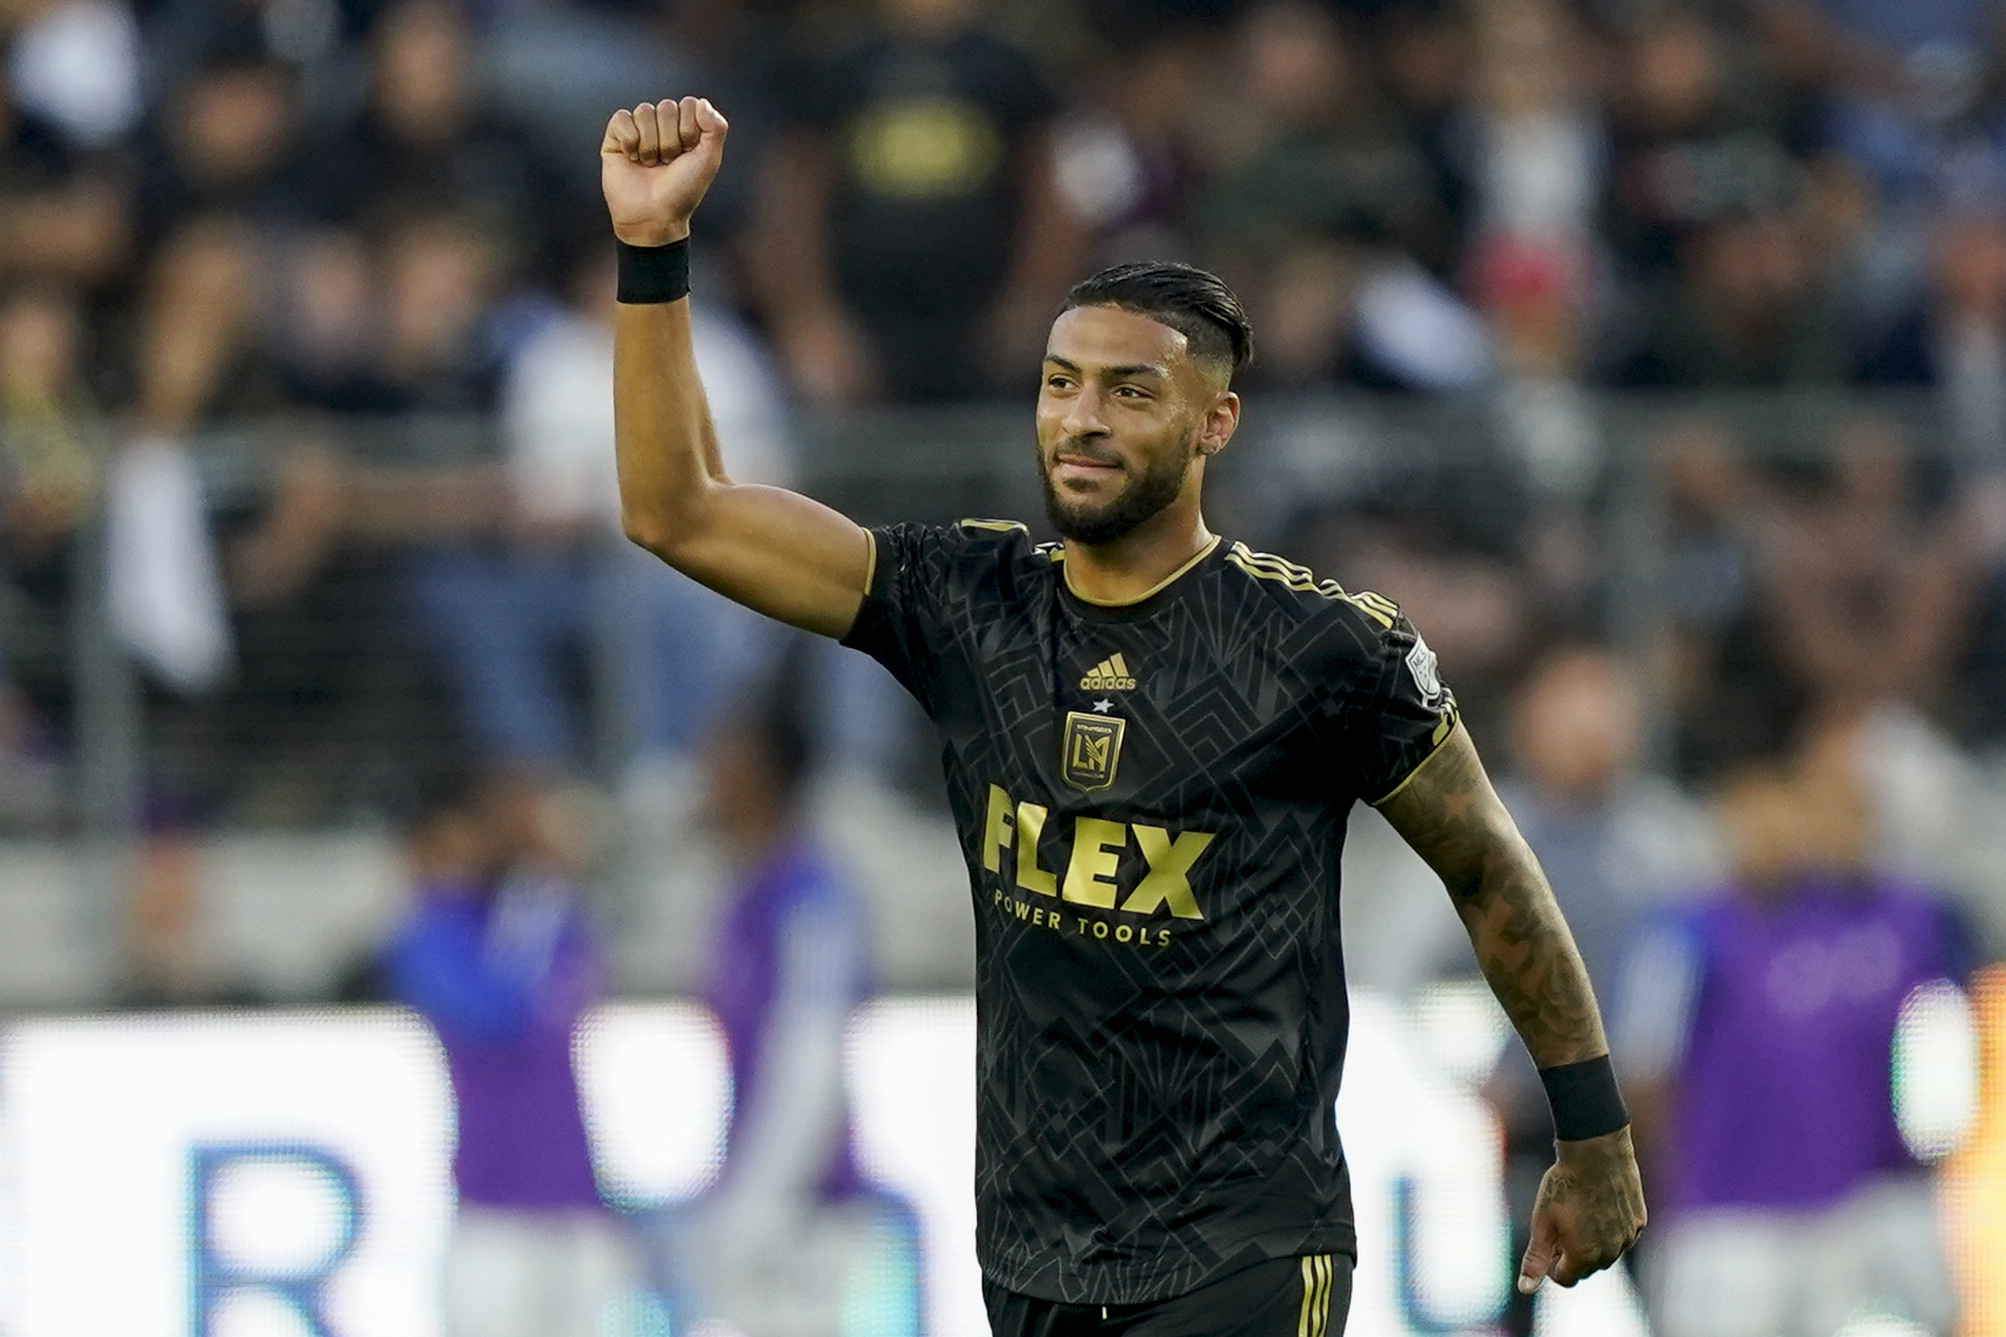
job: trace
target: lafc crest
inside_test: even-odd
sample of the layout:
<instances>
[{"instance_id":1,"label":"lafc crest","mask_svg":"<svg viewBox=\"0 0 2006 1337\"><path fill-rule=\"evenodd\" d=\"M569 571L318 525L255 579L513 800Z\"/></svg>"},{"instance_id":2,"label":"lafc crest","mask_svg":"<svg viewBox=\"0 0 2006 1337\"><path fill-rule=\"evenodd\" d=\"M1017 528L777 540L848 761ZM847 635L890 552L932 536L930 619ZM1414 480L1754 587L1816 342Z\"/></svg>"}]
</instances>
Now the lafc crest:
<instances>
[{"instance_id":1,"label":"lafc crest","mask_svg":"<svg viewBox=\"0 0 2006 1337\"><path fill-rule=\"evenodd\" d=\"M1067 783L1084 792L1092 792L1108 788L1114 783L1127 721L1119 717L1078 712L1068 712L1063 739L1062 774Z\"/></svg>"}]
</instances>

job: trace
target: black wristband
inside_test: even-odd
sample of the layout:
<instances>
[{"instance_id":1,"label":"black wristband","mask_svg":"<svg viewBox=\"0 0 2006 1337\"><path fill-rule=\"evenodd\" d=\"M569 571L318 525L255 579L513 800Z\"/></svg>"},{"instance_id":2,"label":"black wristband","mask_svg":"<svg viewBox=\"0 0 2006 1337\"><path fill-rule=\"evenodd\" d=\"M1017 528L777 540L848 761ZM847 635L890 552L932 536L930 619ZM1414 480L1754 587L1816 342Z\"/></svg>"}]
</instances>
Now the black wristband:
<instances>
[{"instance_id":1,"label":"black wristband","mask_svg":"<svg viewBox=\"0 0 2006 1337\"><path fill-rule=\"evenodd\" d=\"M1546 1091L1558 1141L1580 1141L1609 1134L1627 1126L1631 1120L1619 1089L1608 1054L1594 1059L1538 1070Z\"/></svg>"},{"instance_id":2,"label":"black wristband","mask_svg":"<svg viewBox=\"0 0 2006 1337\"><path fill-rule=\"evenodd\" d=\"M649 304L673 302L689 294L689 238L684 238L660 247L638 247L617 240L617 301L627 304Z\"/></svg>"}]
</instances>

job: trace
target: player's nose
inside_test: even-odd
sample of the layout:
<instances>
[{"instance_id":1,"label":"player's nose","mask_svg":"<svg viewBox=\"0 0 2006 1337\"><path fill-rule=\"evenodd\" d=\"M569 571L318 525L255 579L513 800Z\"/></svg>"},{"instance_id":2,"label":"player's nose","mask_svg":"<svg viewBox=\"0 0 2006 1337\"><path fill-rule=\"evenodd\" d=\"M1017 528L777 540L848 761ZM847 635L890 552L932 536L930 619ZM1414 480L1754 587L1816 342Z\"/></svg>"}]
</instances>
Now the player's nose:
<instances>
[{"instance_id":1,"label":"player's nose","mask_svg":"<svg viewBox=\"0 0 2006 1337\"><path fill-rule=\"evenodd\" d=\"M1101 410L1101 395L1089 385L1071 398L1061 424L1065 436L1070 439L1092 438L1106 435L1107 429Z\"/></svg>"}]
</instances>

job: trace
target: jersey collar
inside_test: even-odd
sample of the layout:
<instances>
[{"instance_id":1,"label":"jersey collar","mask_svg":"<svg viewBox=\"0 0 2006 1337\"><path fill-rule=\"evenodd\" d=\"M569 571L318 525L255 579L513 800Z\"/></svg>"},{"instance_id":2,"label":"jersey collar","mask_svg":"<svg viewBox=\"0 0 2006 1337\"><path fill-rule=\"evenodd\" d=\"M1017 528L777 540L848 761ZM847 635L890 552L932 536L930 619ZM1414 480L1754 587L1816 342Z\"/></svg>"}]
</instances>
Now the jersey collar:
<instances>
[{"instance_id":1,"label":"jersey collar","mask_svg":"<svg viewBox=\"0 0 2006 1337\"><path fill-rule=\"evenodd\" d=\"M1195 571L1221 548L1221 537L1215 534L1203 547L1150 588L1133 598L1115 601L1095 599L1080 593L1074 588L1066 567L1063 547L1054 550L1054 561L1060 568L1060 586L1068 603L1077 611L1096 620L1123 621L1147 615L1173 595L1183 578Z\"/></svg>"}]
</instances>

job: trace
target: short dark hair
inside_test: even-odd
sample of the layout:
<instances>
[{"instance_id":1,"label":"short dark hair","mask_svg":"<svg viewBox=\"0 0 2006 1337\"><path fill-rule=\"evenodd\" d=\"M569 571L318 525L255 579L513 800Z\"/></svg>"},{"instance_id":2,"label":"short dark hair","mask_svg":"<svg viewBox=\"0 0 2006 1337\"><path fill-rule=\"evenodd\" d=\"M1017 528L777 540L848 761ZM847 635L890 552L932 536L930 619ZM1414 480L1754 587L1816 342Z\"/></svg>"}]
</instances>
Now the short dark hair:
<instances>
[{"instance_id":1,"label":"short dark hair","mask_svg":"<svg viewBox=\"0 0 2006 1337\"><path fill-rule=\"evenodd\" d=\"M1251 325L1238 298L1220 278L1206 271L1176 262L1131 262L1108 267L1077 284L1068 292L1063 311L1090 306L1110 306L1152 319L1185 335L1193 357L1225 363L1232 375L1247 365L1253 354Z\"/></svg>"}]
</instances>

